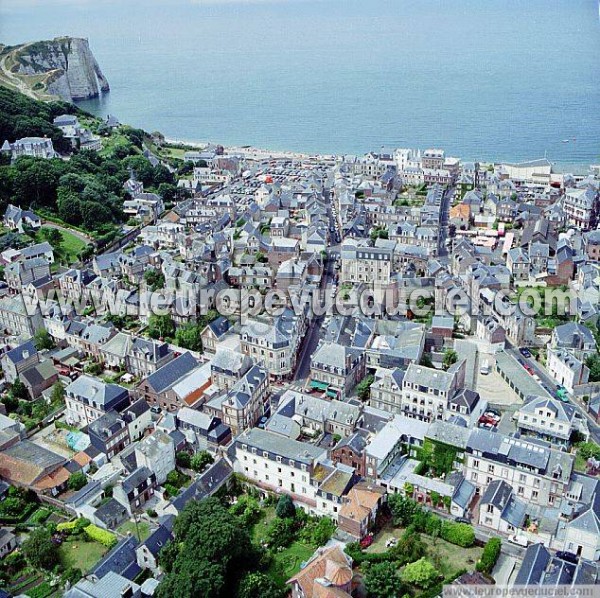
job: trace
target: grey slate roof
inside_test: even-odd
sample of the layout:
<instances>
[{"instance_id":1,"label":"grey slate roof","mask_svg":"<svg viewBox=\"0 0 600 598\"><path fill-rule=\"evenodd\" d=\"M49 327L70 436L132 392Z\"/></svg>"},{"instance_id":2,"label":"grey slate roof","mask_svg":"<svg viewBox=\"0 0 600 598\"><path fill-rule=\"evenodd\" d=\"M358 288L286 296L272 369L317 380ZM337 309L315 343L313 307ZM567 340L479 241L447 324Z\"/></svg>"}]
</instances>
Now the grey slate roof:
<instances>
[{"instance_id":1,"label":"grey slate roof","mask_svg":"<svg viewBox=\"0 0 600 598\"><path fill-rule=\"evenodd\" d=\"M190 373L194 368L198 366L198 363L191 353L186 352L162 367L148 377L147 381L154 391L159 394L169 389L179 380L184 376Z\"/></svg>"}]
</instances>

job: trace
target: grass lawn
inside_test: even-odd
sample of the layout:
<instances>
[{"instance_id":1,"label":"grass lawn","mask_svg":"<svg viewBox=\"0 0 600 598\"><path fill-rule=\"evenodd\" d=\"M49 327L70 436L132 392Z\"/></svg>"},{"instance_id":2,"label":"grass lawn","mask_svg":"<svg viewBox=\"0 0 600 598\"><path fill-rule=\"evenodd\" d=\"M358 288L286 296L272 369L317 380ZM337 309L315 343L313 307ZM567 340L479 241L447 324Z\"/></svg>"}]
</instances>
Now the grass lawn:
<instances>
[{"instance_id":1,"label":"grass lawn","mask_svg":"<svg viewBox=\"0 0 600 598\"><path fill-rule=\"evenodd\" d=\"M301 568L301 564L309 560L317 547L298 542L294 542L289 547L278 553L274 557L274 561L267 570L267 574L276 580L283 584L292 576L298 572Z\"/></svg>"},{"instance_id":2,"label":"grass lawn","mask_svg":"<svg viewBox=\"0 0 600 598\"><path fill-rule=\"evenodd\" d=\"M139 530L140 539L143 541L149 537L151 533L151 531L149 523L145 521L140 521L137 525L132 521L127 521L117 528L117 532L123 535L127 535L129 531L133 537L137 538L138 530Z\"/></svg>"},{"instance_id":3,"label":"grass lawn","mask_svg":"<svg viewBox=\"0 0 600 598\"><path fill-rule=\"evenodd\" d=\"M64 568L73 567L78 568L86 574L107 552L107 548L97 542L89 542L79 538L64 542L58 549L60 561Z\"/></svg>"},{"instance_id":4,"label":"grass lawn","mask_svg":"<svg viewBox=\"0 0 600 598\"><path fill-rule=\"evenodd\" d=\"M420 537L427 546L427 552L426 556L439 570L445 577L456 573L465 568L469 569L473 569L476 562L480 557L483 549L475 546L468 548L463 548L450 543L440 538L433 538L423 533ZM396 528L391 525L387 525L376 537L373 543L366 551L369 552L379 553L387 550L386 545L387 540L393 537L399 538L405 530L401 528Z\"/></svg>"},{"instance_id":5,"label":"grass lawn","mask_svg":"<svg viewBox=\"0 0 600 598\"><path fill-rule=\"evenodd\" d=\"M587 465L587 460L577 451L575 455L574 468L576 470L583 473L586 473Z\"/></svg>"},{"instance_id":6,"label":"grass lawn","mask_svg":"<svg viewBox=\"0 0 600 598\"><path fill-rule=\"evenodd\" d=\"M59 230L62 238L60 245L54 248L57 262L67 262L71 264L77 261L79 253L86 247L86 243L72 233L65 230ZM46 240L46 238L42 232L50 227L42 227L36 236L37 242L42 242Z\"/></svg>"},{"instance_id":7,"label":"grass lawn","mask_svg":"<svg viewBox=\"0 0 600 598\"><path fill-rule=\"evenodd\" d=\"M275 511L275 507L270 506L263 509L261 518L254 526L251 534L251 538L255 543L260 544L263 542L265 536L266 530L269 524L276 516Z\"/></svg>"}]
</instances>

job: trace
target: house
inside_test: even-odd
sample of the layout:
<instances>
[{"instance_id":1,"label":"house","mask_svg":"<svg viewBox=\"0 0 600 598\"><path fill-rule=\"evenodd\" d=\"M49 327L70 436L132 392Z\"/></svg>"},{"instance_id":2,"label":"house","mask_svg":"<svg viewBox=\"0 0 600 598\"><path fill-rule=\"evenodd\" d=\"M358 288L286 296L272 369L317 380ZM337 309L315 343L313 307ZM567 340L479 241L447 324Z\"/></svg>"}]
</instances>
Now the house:
<instances>
[{"instance_id":1,"label":"house","mask_svg":"<svg viewBox=\"0 0 600 598\"><path fill-rule=\"evenodd\" d=\"M154 575L160 574L159 559L159 554L166 544L173 540L171 525L167 527L161 524L159 524L156 530L151 533L149 537L136 548L137 562L142 569L150 569Z\"/></svg>"},{"instance_id":2,"label":"house","mask_svg":"<svg viewBox=\"0 0 600 598\"><path fill-rule=\"evenodd\" d=\"M43 327L43 320L40 308L38 303L31 304L26 302L23 296L18 295L14 296L0 297L0 331L4 330L5 334L27 337L33 337L37 331Z\"/></svg>"},{"instance_id":3,"label":"house","mask_svg":"<svg viewBox=\"0 0 600 598\"><path fill-rule=\"evenodd\" d=\"M0 558L4 558L14 550L17 548L17 538L12 532L5 528L0 528Z\"/></svg>"},{"instance_id":4,"label":"house","mask_svg":"<svg viewBox=\"0 0 600 598\"><path fill-rule=\"evenodd\" d=\"M123 418L113 408L90 423L88 427L88 434L91 445L107 456L108 460L110 460L125 448L131 444L131 440L127 424Z\"/></svg>"},{"instance_id":5,"label":"house","mask_svg":"<svg viewBox=\"0 0 600 598\"><path fill-rule=\"evenodd\" d=\"M325 449L309 444L289 439L273 433L256 428L241 433L233 442L232 453L234 457L234 471L242 474L254 485L266 491L278 493L284 492L289 495L297 505L308 511L315 511L317 504L317 488L311 484L311 477L319 461L327 456Z\"/></svg>"},{"instance_id":6,"label":"house","mask_svg":"<svg viewBox=\"0 0 600 598\"><path fill-rule=\"evenodd\" d=\"M71 424L83 426L88 425L105 413L111 410L120 411L129 405L130 399L127 389L114 384L108 384L96 378L83 374L65 388L66 418Z\"/></svg>"},{"instance_id":7,"label":"house","mask_svg":"<svg viewBox=\"0 0 600 598\"><path fill-rule=\"evenodd\" d=\"M452 367L446 372L415 364L409 365L402 380L402 390L401 407L403 415L427 421L438 419L444 419L450 400L455 394L458 387L462 386L461 379L464 375L464 361L462 361L462 370Z\"/></svg>"},{"instance_id":8,"label":"house","mask_svg":"<svg viewBox=\"0 0 600 598\"><path fill-rule=\"evenodd\" d=\"M363 242L359 243L355 240L345 239L341 248L341 267L340 282L358 283L363 282L378 285L386 285L390 283L392 271L393 251L387 247L372 247Z\"/></svg>"},{"instance_id":9,"label":"house","mask_svg":"<svg viewBox=\"0 0 600 598\"><path fill-rule=\"evenodd\" d=\"M136 461L139 467L145 467L155 474L157 484L164 484L169 473L175 469L175 450L173 441L167 433L157 430L138 442L135 448Z\"/></svg>"},{"instance_id":10,"label":"house","mask_svg":"<svg viewBox=\"0 0 600 598\"><path fill-rule=\"evenodd\" d=\"M547 349L547 357L546 368L549 374L560 384L566 388L568 392L573 393L575 387L587 383L589 379L590 372L584 362L583 354L579 360L568 349Z\"/></svg>"},{"instance_id":11,"label":"house","mask_svg":"<svg viewBox=\"0 0 600 598\"><path fill-rule=\"evenodd\" d=\"M198 450L204 450L227 444L231 438L231 429L223 424L219 418L197 410L186 407L182 407L177 414L177 428L184 434L188 444Z\"/></svg>"},{"instance_id":12,"label":"house","mask_svg":"<svg viewBox=\"0 0 600 598\"><path fill-rule=\"evenodd\" d=\"M51 360L46 359L23 371L20 376L21 380L27 389L29 396L33 399L40 397L43 392L53 386L58 380L58 373Z\"/></svg>"},{"instance_id":13,"label":"house","mask_svg":"<svg viewBox=\"0 0 600 598\"><path fill-rule=\"evenodd\" d=\"M254 426L258 421L269 409L268 400L269 383L267 370L257 365L253 365L244 375L224 396L217 397L206 404L205 409L207 413L221 419L223 423L231 429L232 434L236 436L244 430Z\"/></svg>"},{"instance_id":14,"label":"house","mask_svg":"<svg viewBox=\"0 0 600 598\"><path fill-rule=\"evenodd\" d=\"M74 586L65 592L64 597L67 598L141 598L141 587L135 582L109 570L103 577L99 578L95 575L91 577L86 577L77 582Z\"/></svg>"},{"instance_id":15,"label":"house","mask_svg":"<svg viewBox=\"0 0 600 598\"><path fill-rule=\"evenodd\" d=\"M583 234L583 241L584 247L588 260L594 262L600 262L600 229L596 229Z\"/></svg>"},{"instance_id":16,"label":"house","mask_svg":"<svg viewBox=\"0 0 600 598\"><path fill-rule=\"evenodd\" d=\"M353 575L352 560L339 545L328 548L319 548L300 572L285 582L292 587L291 594L292 598L324 598L329 596L337 598L347 598L351 597Z\"/></svg>"},{"instance_id":17,"label":"house","mask_svg":"<svg viewBox=\"0 0 600 598\"><path fill-rule=\"evenodd\" d=\"M144 466L136 469L117 484L113 490L113 497L126 508L130 514L143 509L145 504L153 498L157 485L156 474Z\"/></svg>"},{"instance_id":18,"label":"house","mask_svg":"<svg viewBox=\"0 0 600 598\"><path fill-rule=\"evenodd\" d=\"M581 324L574 322L570 322L557 326L553 329L550 344L550 348L556 348L569 349L574 356L580 358L586 358L597 350L594 336L589 328Z\"/></svg>"},{"instance_id":19,"label":"house","mask_svg":"<svg viewBox=\"0 0 600 598\"><path fill-rule=\"evenodd\" d=\"M597 486L589 506L566 524L564 545L563 549L585 559L592 561L598 561L600 558L600 491Z\"/></svg>"},{"instance_id":20,"label":"house","mask_svg":"<svg viewBox=\"0 0 600 598\"><path fill-rule=\"evenodd\" d=\"M330 450L330 457L333 463L340 463L353 468L359 476L366 477L366 449L368 442L368 433L364 430L359 429L354 432L341 438L339 442Z\"/></svg>"},{"instance_id":21,"label":"house","mask_svg":"<svg viewBox=\"0 0 600 598\"><path fill-rule=\"evenodd\" d=\"M6 209L5 213L3 217L3 222L6 227L12 230L16 230L20 232L24 231L24 226L35 230L39 230L41 226L41 219L33 211L23 210L19 207L9 204Z\"/></svg>"},{"instance_id":22,"label":"house","mask_svg":"<svg viewBox=\"0 0 600 598\"><path fill-rule=\"evenodd\" d=\"M22 156L27 156L44 159L50 159L59 156L54 149L53 144L51 139L46 137L25 137L16 140L13 144L5 140L0 150L2 153L10 153L13 161Z\"/></svg>"},{"instance_id":23,"label":"house","mask_svg":"<svg viewBox=\"0 0 600 598\"><path fill-rule=\"evenodd\" d=\"M568 224L584 231L588 231L596 226L600 204L600 197L598 191L590 186L585 188L578 188L568 189L565 194L563 200L563 208Z\"/></svg>"},{"instance_id":24,"label":"house","mask_svg":"<svg viewBox=\"0 0 600 598\"><path fill-rule=\"evenodd\" d=\"M234 350L224 347L217 349L210 363L211 377L213 384L220 390L228 390L234 386L246 373L253 366L253 360L249 356Z\"/></svg>"},{"instance_id":25,"label":"house","mask_svg":"<svg viewBox=\"0 0 600 598\"><path fill-rule=\"evenodd\" d=\"M152 416L150 407L146 401L142 399L138 399L129 405L121 412L121 416L128 426L129 436L132 442L139 440L143 436L145 431L149 428L152 422Z\"/></svg>"},{"instance_id":26,"label":"house","mask_svg":"<svg viewBox=\"0 0 600 598\"><path fill-rule=\"evenodd\" d=\"M5 379L10 384L14 383L16 379L20 377L23 372L41 361L41 358L33 341L31 339L8 351L0 357L0 362Z\"/></svg>"},{"instance_id":27,"label":"house","mask_svg":"<svg viewBox=\"0 0 600 598\"><path fill-rule=\"evenodd\" d=\"M351 488L347 495L342 499L343 503L338 516L338 527L344 532L359 540L365 537L373 524L374 526L379 508L385 503L387 495L385 489L379 486L365 482L360 482Z\"/></svg>"},{"instance_id":28,"label":"house","mask_svg":"<svg viewBox=\"0 0 600 598\"><path fill-rule=\"evenodd\" d=\"M481 497L479 505L479 525L490 528L496 531L507 534L514 533L524 527L526 516L526 503L515 496L513 489L508 483L503 480L496 480L490 483Z\"/></svg>"},{"instance_id":29,"label":"house","mask_svg":"<svg viewBox=\"0 0 600 598\"><path fill-rule=\"evenodd\" d=\"M228 319L223 316L220 316L205 326L201 334L202 345L204 352L214 354L216 351L218 343L224 338L226 337L230 330L231 325Z\"/></svg>"},{"instance_id":30,"label":"house","mask_svg":"<svg viewBox=\"0 0 600 598\"><path fill-rule=\"evenodd\" d=\"M133 536L129 536L119 541L99 562L94 568L91 573L92 577L96 579L101 579L109 573L115 573L129 580L135 579L142 571L138 565L135 550L138 544L138 540Z\"/></svg>"},{"instance_id":31,"label":"house","mask_svg":"<svg viewBox=\"0 0 600 598\"><path fill-rule=\"evenodd\" d=\"M151 406L158 406L168 411L175 411L182 406L181 401L172 390L175 385L186 376L198 367L198 363L191 353L185 352L178 357L170 361L150 375L139 384L136 390L139 396L145 399Z\"/></svg>"}]
</instances>

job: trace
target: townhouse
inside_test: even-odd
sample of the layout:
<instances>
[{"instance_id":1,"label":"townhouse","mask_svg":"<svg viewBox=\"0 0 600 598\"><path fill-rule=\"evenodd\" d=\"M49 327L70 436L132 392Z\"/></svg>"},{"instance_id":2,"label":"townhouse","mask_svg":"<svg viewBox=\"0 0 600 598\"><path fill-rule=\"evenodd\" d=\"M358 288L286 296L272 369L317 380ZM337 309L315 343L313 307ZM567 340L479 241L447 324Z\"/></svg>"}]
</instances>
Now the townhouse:
<instances>
[{"instance_id":1,"label":"townhouse","mask_svg":"<svg viewBox=\"0 0 600 598\"><path fill-rule=\"evenodd\" d=\"M323 341L317 348L311 356L310 366L311 388L325 390L328 396L338 398L347 396L358 382L364 377L365 365L365 355L363 351L337 343Z\"/></svg>"},{"instance_id":2,"label":"townhouse","mask_svg":"<svg viewBox=\"0 0 600 598\"><path fill-rule=\"evenodd\" d=\"M66 419L71 425L87 426L110 410L120 411L129 405L130 401L129 392L124 388L115 384L108 384L96 378L83 374L65 388Z\"/></svg>"}]
</instances>

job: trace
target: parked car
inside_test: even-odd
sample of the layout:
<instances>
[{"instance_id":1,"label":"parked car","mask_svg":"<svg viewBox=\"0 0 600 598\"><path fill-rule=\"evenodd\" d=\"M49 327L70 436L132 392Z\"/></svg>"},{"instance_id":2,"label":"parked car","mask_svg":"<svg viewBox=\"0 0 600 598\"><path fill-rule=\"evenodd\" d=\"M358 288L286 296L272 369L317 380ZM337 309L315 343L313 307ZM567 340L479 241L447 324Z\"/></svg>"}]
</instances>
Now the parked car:
<instances>
[{"instance_id":1,"label":"parked car","mask_svg":"<svg viewBox=\"0 0 600 598\"><path fill-rule=\"evenodd\" d=\"M488 361L484 361L481 366L480 369L480 373L483 375L488 375L491 371L491 367Z\"/></svg>"},{"instance_id":2,"label":"parked car","mask_svg":"<svg viewBox=\"0 0 600 598\"><path fill-rule=\"evenodd\" d=\"M468 518L464 517L455 517L454 521L458 523L472 524L471 523L471 522Z\"/></svg>"},{"instance_id":3,"label":"parked car","mask_svg":"<svg viewBox=\"0 0 600 598\"><path fill-rule=\"evenodd\" d=\"M526 358L531 358L532 356L531 352L526 348L523 347L519 349L519 352Z\"/></svg>"},{"instance_id":4,"label":"parked car","mask_svg":"<svg viewBox=\"0 0 600 598\"><path fill-rule=\"evenodd\" d=\"M508 541L512 543L523 547L527 547L529 543L529 541L526 536L515 534L509 536Z\"/></svg>"}]
</instances>

